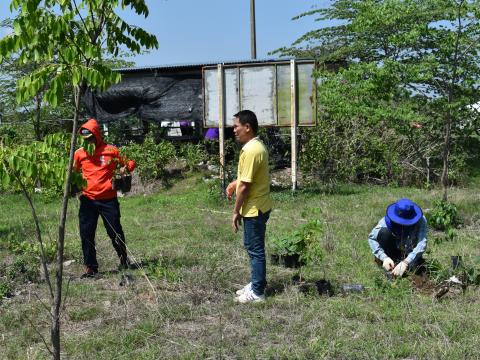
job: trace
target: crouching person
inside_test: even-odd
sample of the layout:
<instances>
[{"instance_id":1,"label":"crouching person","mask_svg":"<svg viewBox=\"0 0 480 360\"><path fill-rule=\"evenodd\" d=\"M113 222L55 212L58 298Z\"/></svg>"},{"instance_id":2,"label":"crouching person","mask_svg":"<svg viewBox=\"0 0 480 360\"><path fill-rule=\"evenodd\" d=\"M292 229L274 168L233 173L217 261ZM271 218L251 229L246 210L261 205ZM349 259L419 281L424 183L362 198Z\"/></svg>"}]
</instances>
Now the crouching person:
<instances>
[{"instance_id":1,"label":"crouching person","mask_svg":"<svg viewBox=\"0 0 480 360\"><path fill-rule=\"evenodd\" d=\"M102 138L99 126L96 120L91 119L79 128L79 134L84 141L85 145L76 151L74 157L74 170L82 172L82 176L87 181L80 197L79 222L80 234L84 260L85 271L81 278L94 277L98 270L95 242L96 229L99 215L102 218L106 231L119 258L119 269L128 268L129 264L125 242L125 236L120 221L120 210L117 195L117 190L113 189L112 183L117 165L121 166L120 173L130 172L134 170L136 163L132 160L127 160L120 155L118 148L112 145L105 144Z\"/></svg>"},{"instance_id":2,"label":"crouching person","mask_svg":"<svg viewBox=\"0 0 480 360\"><path fill-rule=\"evenodd\" d=\"M396 277L402 277L407 270L416 270L419 266L423 264L423 254L426 249L427 243L427 222L420 207L409 199L401 199L387 207L386 214L378 223L371 232L368 238L369 244L376 261L380 265L389 273Z\"/></svg>"}]
</instances>

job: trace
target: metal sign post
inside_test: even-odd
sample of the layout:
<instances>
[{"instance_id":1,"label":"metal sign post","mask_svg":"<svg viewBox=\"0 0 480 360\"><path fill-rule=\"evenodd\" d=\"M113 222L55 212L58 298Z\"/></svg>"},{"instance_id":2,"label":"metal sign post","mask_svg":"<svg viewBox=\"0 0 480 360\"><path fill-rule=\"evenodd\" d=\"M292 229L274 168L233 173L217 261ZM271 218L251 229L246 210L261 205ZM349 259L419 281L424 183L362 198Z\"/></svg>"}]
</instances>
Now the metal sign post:
<instances>
[{"instance_id":1,"label":"metal sign post","mask_svg":"<svg viewBox=\"0 0 480 360\"><path fill-rule=\"evenodd\" d=\"M225 129L225 90L224 73L223 64L218 64L217 67L218 92L219 126L219 141L220 163L220 169L221 191L223 196L225 196L226 183L225 180L225 155L224 151Z\"/></svg>"},{"instance_id":2,"label":"metal sign post","mask_svg":"<svg viewBox=\"0 0 480 360\"><path fill-rule=\"evenodd\" d=\"M291 76L291 167L292 189L294 192L297 188L297 127L298 123L297 114L297 93L296 64L295 60L291 60L290 64Z\"/></svg>"},{"instance_id":3,"label":"metal sign post","mask_svg":"<svg viewBox=\"0 0 480 360\"><path fill-rule=\"evenodd\" d=\"M250 0L250 20L251 40L251 57L252 59L256 59L256 31L255 10L255 0Z\"/></svg>"}]
</instances>

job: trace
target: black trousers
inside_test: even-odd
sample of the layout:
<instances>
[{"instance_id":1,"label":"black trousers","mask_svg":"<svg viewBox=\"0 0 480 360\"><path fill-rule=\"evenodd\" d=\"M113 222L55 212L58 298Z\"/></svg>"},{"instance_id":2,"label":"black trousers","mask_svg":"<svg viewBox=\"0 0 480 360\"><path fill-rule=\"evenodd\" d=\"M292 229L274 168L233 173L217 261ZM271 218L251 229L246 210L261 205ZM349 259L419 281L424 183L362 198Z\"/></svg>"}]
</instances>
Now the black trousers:
<instances>
[{"instance_id":1,"label":"black trousers","mask_svg":"<svg viewBox=\"0 0 480 360\"><path fill-rule=\"evenodd\" d=\"M387 228L383 228L378 232L377 240L380 246L384 251L386 255L390 257L394 262L396 264L405 259L408 254L403 253L395 246L396 238L394 234ZM422 256L418 256L409 266L409 270L416 269L424 264L424 260ZM375 258L377 263L380 265L383 265L381 261Z\"/></svg>"},{"instance_id":2,"label":"black trousers","mask_svg":"<svg viewBox=\"0 0 480 360\"><path fill-rule=\"evenodd\" d=\"M93 270L98 272L98 264L96 256L95 235L99 216L102 218L105 228L115 250L121 261L126 261L127 255L124 233L120 221L120 210L117 198L105 200L91 200L84 196L80 196L80 201L79 220L80 234L84 259L84 264Z\"/></svg>"}]
</instances>

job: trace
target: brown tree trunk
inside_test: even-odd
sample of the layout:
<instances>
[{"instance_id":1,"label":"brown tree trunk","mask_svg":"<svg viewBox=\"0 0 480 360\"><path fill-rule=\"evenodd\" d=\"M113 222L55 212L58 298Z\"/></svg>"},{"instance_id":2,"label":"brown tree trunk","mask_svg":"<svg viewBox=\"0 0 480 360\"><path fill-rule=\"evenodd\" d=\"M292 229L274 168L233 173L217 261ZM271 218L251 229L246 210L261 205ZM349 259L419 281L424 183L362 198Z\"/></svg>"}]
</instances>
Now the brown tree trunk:
<instances>
[{"instance_id":1,"label":"brown tree trunk","mask_svg":"<svg viewBox=\"0 0 480 360\"><path fill-rule=\"evenodd\" d=\"M51 340L54 360L59 360L61 355L60 334L60 311L62 299L63 267L64 253L65 227L70 189L71 175L73 167L73 159L76 141L76 130L79 117L80 107L80 100L84 87L83 85L74 88L75 100L75 113L73 121L72 134L70 148L69 159L65 184L58 230L57 258L56 279L56 284L54 298L51 311L52 318L51 329Z\"/></svg>"},{"instance_id":2,"label":"brown tree trunk","mask_svg":"<svg viewBox=\"0 0 480 360\"><path fill-rule=\"evenodd\" d=\"M459 48L460 40L463 28L461 10L465 2L461 0L457 5L457 17L458 25L456 33L455 48L454 58L452 64L453 68L451 81L448 87L448 103L447 116L445 120L444 135L443 165L443 168L441 180L443 188L443 201L448 201L448 192L449 180L448 176L449 164L449 158L451 147L451 132L453 120L452 110L450 107L455 98L454 88L457 83L457 75L459 64L459 60L460 52Z\"/></svg>"},{"instance_id":3,"label":"brown tree trunk","mask_svg":"<svg viewBox=\"0 0 480 360\"><path fill-rule=\"evenodd\" d=\"M444 139L443 162L443 167L441 179L443 190L443 201L448 201L448 192L449 180L448 176L449 164L450 144L451 140L451 116L449 112L446 122L444 133Z\"/></svg>"}]
</instances>

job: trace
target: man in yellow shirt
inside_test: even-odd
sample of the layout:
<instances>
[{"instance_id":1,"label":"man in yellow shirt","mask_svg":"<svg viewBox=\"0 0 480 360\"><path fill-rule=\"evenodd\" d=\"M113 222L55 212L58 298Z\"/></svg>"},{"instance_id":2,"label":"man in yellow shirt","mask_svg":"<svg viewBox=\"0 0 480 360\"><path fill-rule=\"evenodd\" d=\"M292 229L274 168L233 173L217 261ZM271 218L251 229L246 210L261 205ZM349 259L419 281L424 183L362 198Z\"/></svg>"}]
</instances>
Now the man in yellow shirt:
<instances>
[{"instance_id":1,"label":"man in yellow shirt","mask_svg":"<svg viewBox=\"0 0 480 360\"><path fill-rule=\"evenodd\" d=\"M230 200L235 190L236 194L235 206L232 217L232 229L236 233L243 219L244 245L250 258L251 270L251 282L236 292L237 296L235 300L242 303L263 301L266 282L265 236L266 226L272 206L270 195L270 180L268 162L268 152L265 146L257 136L258 122L255 114L248 110L244 110L234 115L234 133L237 140L243 145L239 159L237 179L227 186L227 195Z\"/></svg>"}]
</instances>

